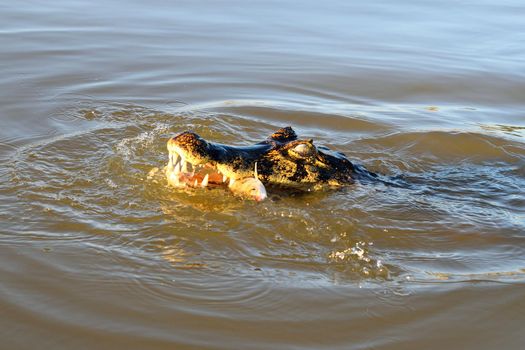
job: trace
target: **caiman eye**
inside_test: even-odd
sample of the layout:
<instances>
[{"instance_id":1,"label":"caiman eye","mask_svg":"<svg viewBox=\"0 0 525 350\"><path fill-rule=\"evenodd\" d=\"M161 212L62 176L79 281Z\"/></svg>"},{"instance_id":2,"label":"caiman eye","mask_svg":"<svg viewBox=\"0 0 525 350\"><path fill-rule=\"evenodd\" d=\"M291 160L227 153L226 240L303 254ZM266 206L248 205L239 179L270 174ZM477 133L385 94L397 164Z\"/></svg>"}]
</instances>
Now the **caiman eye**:
<instances>
[{"instance_id":1,"label":"caiman eye","mask_svg":"<svg viewBox=\"0 0 525 350\"><path fill-rule=\"evenodd\" d=\"M311 156L314 152L314 148L306 144L299 144L293 148L294 152L303 157L306 157Z\"/></svg>"}]
</instances>

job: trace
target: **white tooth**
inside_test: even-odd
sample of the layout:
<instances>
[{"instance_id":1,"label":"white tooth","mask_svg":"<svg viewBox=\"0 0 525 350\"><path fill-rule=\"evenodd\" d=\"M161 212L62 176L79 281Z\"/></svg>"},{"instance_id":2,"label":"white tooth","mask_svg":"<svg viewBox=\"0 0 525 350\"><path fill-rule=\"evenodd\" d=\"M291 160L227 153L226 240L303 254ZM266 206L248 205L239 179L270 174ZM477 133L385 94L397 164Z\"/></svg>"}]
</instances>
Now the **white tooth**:
<instances>
[{"instance_id":1,"label":"white tooth","mask_svg":"<svg viewBox=\"0 0 525 350\"><path fill-rule=\"evenodd\" d=\"M178 162L180 158L179 154L177 152L173 152L173 162L174 164Z\"/></svg>"},{"instance_id":2,"label":"white tooth","mask_svg":"<svg viewBox=\"0 0 525 350\"><path fill-rule=\"evenodd\" d=\"M181 170L181 166L180 162L177 162L175 165L174 171L176 175L177 174L178 175L179 174Z\"/></svg>"},{"instance_id":3,"label":"white tooth","mask_svg":"<svg viewBox=\"0 0 525 350\"><path fill-rule=\"evenodd\" d=\"M169 171L173 171L174 167L173 158L172 154L170 152L169 158L168 169Z\"/></svg>"},{"instance_id":4,"label":"white tooth","mask_svg":"<svg viewBox=\"0 0 525 350\"><path fill-rule=\"evenodd\" d=\"M209 174L206 174L201 184L201 187L206 187L208 184Z\"/></svg>"},{"instance_id":5,"label":"white tooth","mask_svg":"<svg viewBox=\"0 0 525 350\"><path fill-rule=\"evenodd\" d=\"M234 184L235 180L234 178L230 178L229 186L230 184L230 186Z\"/></svg>"},{"instance_id":6,"label":"white tooth","mask_svg":"<svg viewBox=\"0 0 525 350\"><path fill-rule=\"evenodd\" d=\"M178 158L178 153L174 151L170 151L169 154L169 161L174 164L177 162Z\"/></svg>"},{"instance_id":7,"label":"white tooth","mask_svg":"<svg viewBox=\"0 0 525 350\"><path fill-rule=\"evenodd\" d=\"M170 176L170 180L171 179L173 183L175 183L176 186L179 186L179 177L172 173Z\"/></svg>"},{"instance_id":8,"label":"white tooth","mask_svg":"<svg viewBox=\"0 0 525 350\"><path fill-rule=\"evenodd\" d=\"M227 180L228 179L226 175L223 175L222 182L226 182Z\"/></svg>"},{"instance_id":9,"label":"white tooth","mask_svg":"<svg viewBox=\"0 0 525 350\"><path fill-rule=\"evenodd\" d=\"M182 167L182 171L185 173L189 172L188 171L188 162L183 162Z\"/></svg>"},{"instance_id":10,"label":"white tooth","mask_svg":"<svg viewBox=\"0 0 525 350\"><path fill-rule=\"evenodd\" d=\"M198 185L198 181L196 178L194 182L194 187L197 187Z\"/></svg>"}]
</instances>

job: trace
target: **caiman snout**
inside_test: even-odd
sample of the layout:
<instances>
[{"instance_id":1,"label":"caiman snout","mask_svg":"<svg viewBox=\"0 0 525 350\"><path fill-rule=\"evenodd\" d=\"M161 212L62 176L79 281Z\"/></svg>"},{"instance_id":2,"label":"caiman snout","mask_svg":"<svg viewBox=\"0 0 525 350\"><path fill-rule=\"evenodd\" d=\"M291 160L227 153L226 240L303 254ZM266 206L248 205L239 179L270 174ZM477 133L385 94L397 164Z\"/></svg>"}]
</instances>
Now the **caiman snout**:
<instances>
[{"instance_id":1,"label":"caiman snout","mask_svg":"<svg viewBox=\"0 0 525 350\"><path fill-rule=\"evenodd\" d=\"M257 177L256 170L250 174L240 173L236 173L230 170L228 162L234 153L228 146L224 146L217 144L210 144L194 132L186 131L171 138L167 143L167 147L169 154L169 161L165 171L169 184L175 187L199 187L218 186L223 185L228 187L234 193L240 196L245 197L259 201L263 200L268 196L264 185Z\"/></svg>"},{"instance_id":2,"label":"caiman snout","mask_svg":"<svg viewBox=\"0 0 525 350\"><path fill-rule=\"evenodd\" d=\"M210 149L208 142L195 133L190 131L186 131L173 137L168 141L167 146L168 152L172 153L175 152L184 157L185 160L191 163L196 164L204 163L209 160Z\"/></svg>"}]
</instances>

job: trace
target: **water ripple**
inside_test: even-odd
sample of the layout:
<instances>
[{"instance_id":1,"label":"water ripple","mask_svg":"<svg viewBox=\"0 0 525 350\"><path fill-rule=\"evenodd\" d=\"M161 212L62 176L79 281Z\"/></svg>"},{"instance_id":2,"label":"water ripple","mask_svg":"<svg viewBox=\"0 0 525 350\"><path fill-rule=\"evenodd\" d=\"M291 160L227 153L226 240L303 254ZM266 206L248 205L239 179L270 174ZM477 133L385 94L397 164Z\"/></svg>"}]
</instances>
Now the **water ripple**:
<instances>
[{"instance_id":1,"label":"water ripple","mask_svg":"<svg viewBox=\"0 0 525 350\"><path fill-rule=\"evenodd\" d=\"M196 114L184 106L178 116L130 105L98 105L95 109L86 100L81 108L69 112L92 126L85 130L31 144L17 151L10 161L10 180L2 189L4 197L22 199L17 205L27 218L23 223L10 222L11 232L19 232L18 242L38 238L57 241L69 239L106 245L120 252L133 251L179 270L210 271L218 268L235 271L246 276L257 275L278 279L290 275L299 280L329 280L333 278L402 280L407 273L426 280L450 271L446 266L459 263L458 256L467 259L454 270L460 274L483 274L495 258L500 262L498 269L505 271L523 268L522 251L505 249L522 241L523 213L515 204L523 200L520 189L525 177L517 170L523 160L525 149L521 143L484 134L439 131L393 132L385 125L337 114L307 113L288 104L286 112L257 105L224 103L204 107L198 105ZM150 168L163 166L166 158L164 145L170 134L187 129L192 129L215 141L245 144L263 138L274 130L272 119L264 117L277 113L287 113L307 121L312 126L296 128L301 134L344 152L353 159L386 176L402 176L408 187L391 188L380 183L360 184L336 193L313 193L298 197L275 194L270 201L257 205L224 195L223 190L180 191L168 188L163 176L147 177ZM345 122L360 131L356 134L333 133L330 127L318 124L321 119ZM97 110L92 119L86 117L85 110ZM467 254L472 250L485 253Z\"/></svg>"}]
</instances>

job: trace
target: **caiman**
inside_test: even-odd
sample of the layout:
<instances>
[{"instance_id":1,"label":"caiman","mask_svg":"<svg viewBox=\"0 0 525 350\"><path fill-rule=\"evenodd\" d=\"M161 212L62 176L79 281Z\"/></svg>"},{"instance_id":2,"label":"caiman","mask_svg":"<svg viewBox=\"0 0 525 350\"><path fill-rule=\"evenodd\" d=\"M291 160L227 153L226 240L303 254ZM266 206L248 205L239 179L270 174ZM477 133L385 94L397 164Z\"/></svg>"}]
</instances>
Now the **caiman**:
<instances>
[{"instance_id":1,"label":"caiman","mask_svg":"<svg viewBox=\"0 0 525 350\"><path fill-rule=\"evenodd\" d=\"M303 190L316 190L326 188L336 188L352 184L358 174L365 173L369 176L377 176L350 162L343 153L332 151L325 147L315 145L311 139L299 139L292 127L284 127L271 134L266 140L250 146L231 146L207 141L192 131L185 131L169 139L167 146L169 154L169 162L165 170L169 185L177 187L206 187L212 185L225 185L235 194L259 201L264 200L267 196L266 186L275 186Z\"/></svg>"}]
</instances>

